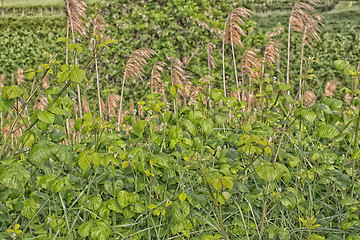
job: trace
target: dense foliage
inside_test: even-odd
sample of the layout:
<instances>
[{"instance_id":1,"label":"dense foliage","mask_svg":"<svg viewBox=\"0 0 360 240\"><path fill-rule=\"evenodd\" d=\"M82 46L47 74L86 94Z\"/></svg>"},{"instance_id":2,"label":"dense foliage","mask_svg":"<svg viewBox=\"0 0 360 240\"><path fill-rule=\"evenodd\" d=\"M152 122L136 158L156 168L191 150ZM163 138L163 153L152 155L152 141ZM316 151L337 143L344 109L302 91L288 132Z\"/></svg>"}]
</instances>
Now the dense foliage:
<instances>
[{"instance_id":1,"label":"dense foliage","mask_svg":"<svg viewBox=\"0 0 360 240\"><path fill-rule=\"evenodd\" d=\"M35 64L14 82L8 81L1 87L0 110L1 116L0 189L0 239L92 239L96 240L123 239L359 239L360 225L360 164L359 134L360 118L359 83L360 75L354 53L351 61L344 61L344 55L334 56L329 65L305 58L303 73L297 75L298 62L292 61L292 80L295 85L301 78L304 83L302 92L284 82L284 67L275 65L276 46L268 53L268 37L258 29L254 21L248 20L241 26L247 36L241 35L244 47L236 46L235 52L246 57L233 60L230 42L226 43L225 64L227 93L221 90L222 67L214 68L214 62L220 67L220 46L222 40L216 29L224 29L220 20L207 20L211 14L215 19L226 16L232 9L223 1L187 1L188 7L178 8L181 1L171 0L144 5L141 1L126 5L113 1L106 8L113 20L109 27L111 36L106 38L101 34L77 36L77 43L64 32L60 37L51 32L53 51L42 55L45 60L39 65L24 57L26 64ZM332 83L327 85L324 95L321 88L314 89L316 76L325 70L347 81L346 98L337 98ZM101 81L102 93L125 92L124 98L109 94L101 118L96 103L94 63L99 60L100 76L106 76L107 82ZM84 115L79 117L75 91L77 85L90 101L91 109L83 103ZM134 102L128 101L134 95L134 85L139 84L141 76L145 85ZM244 85L235 89L233 61ZM325 39L324 46L314 45L329 52L332 43ZM185 64L198 46L202 46L191 61ZM216 51L212 51L209 39L219 46ZM318 96L306 94L309 89L319 92ZM251 52L247 48L255 46L260 50ZM37 54L35 45L29 45L30 50ZM345 47L358 47L355 43L351 45L343 43ZM349 38L339 35L337 41ZM97 19L95 10L91 18ZM68 55L68 64L63 60ZM293 41L299 35L293 34ZM253 67L257 58L259 64ZM358 36L350 35L357 41Z\"/></svg>"}]
</instances>

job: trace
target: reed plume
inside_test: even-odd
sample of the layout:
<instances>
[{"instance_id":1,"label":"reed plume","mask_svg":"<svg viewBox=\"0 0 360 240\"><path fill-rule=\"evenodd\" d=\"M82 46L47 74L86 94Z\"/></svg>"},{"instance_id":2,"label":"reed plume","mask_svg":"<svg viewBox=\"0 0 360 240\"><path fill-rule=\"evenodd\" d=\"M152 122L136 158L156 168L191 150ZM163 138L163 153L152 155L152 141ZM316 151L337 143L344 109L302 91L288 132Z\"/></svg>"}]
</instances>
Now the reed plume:
<instances>
[{"instance_id":1,"label":"reed plume","mask_svg":"<svg viewBox=\"0 0 360 240\"><path fill-rule=\"evenodd\" d=\"M289 23L288 28L288 49L287 70L287 76L286 80L288 85L290 81L290 75L289 77L290 69L290 41L291 29L292 29L298 32L304 33L305 27L309 21L311 22L316 20L317 22L317 16L313 16L309 13L315 10L314 6L315 7L317 6L320 1L321 0L298 0L295 4L290 15Z\"/></svg>"},{"instance_id":2,"label":"reed plume","mask_svg":"<svg viewBox=\"0 0 360 240\"><path fill-rule=\"evenodd\" d=\"M143 67L147 64L147 60L151 58L152 56L156 54L156 52L151 49L147 48L143 48L141 49L135 50L130 56L125 68L124 76L123 77L121 93L120 98L121 96L120 103L120 108L118 116L118 124L120 125L121 114L122 112L123 90L124 92L125 81L127 80L139 78L141 79L144 75L144 69Z\"/></svg>"},{"instance_id":3,"label":"reed plume","mask_svg":"<svg viewBox=\"0 0 360 240\"><path fill-rule=\"evenodd\" d=\"M85 32L85 28L83 19L85 18L85 14L87 6L85 2L82 0L65 0L66 2L65 10L66 10L68 22L68 28L71 28L72 33L78 33L84 36Z\"/></svg>"},{"instance_id":4,"label":"reed plume","mask_svg":"<svg viewBox=\"0 0 360 240\"><path fill-rule=\"evenodd\" d=\"M308 91L305 91L303 100L303 104L307 106L313 106L315 102L316 98L316 95L310 90L306 90Z\"/></svg>"},{"instance_id":5,"label":"reed plume","mask_svg":"<svg viewBox=\"0 0 360 240\"><path fill-rule=\"evenodd\" d=\"M332 80L328 82L327 82L325 86L324 96L329 97L333 97L334 93L336 89L336 87L338 83L338 81L336 80Z\"/></svg>"},{"instance_id":6,"label":"reed plume","mask_svg":"<svg viewBox=\"0 0 360 240\"><path fill-rule=\"evenodd\" d=\"M19 68L18 67L17 76L17 83L18 85L22 85L22 83L24 83L26 76L25 77L23 69Z\"/></svg>"},{"instance_id":7,"label":"reed plume","mask_svg":"<svg viewBox=\"0 0 360 240\"><path fill-rule=\"evenodd\" d=\"M91 112L90 109L87 99L83 96L82 97L82 103L83 111L84 113L88 113Z\"/></svg>"},{"instance_id":8,"label":"reed plume","mask_svg":"<svg viewBox=\"0 0 360 240\"><path fill-rule=\"evenodd\" d=\"M182 81L187 79L189 77L186 75L185 66L182 61L175 57L167 57L167 58L170 62L170 69L172 85L181 84L182 84Z\"/></svg>"},{"instance_id":9,"label":"reed plume","mask_svg":"<svg viewBox=\"0 0 360 240\"><path fill-rule=\"evenodd\" d=\"M6 75L2 74L0 76L0 92L1 92L3 88L5 85L4 86L5 80L5 76Z\"/></svg>"},{"instance_id":10,"label":"reed plume","mask_svg":"<svg viewBox=\"0 0 360 240\"><path fill-rule=\"evenodd\" d=\"M115 117L118 115L116 114L120 101L121 103L121 97L119 95L115 94L109 94L107 99L106 101L106 105L107 113L108 117L112 117L111 116Z\"/></svg>"},{"instance_id":11,"label":"reed plume","mask_svg":"<svg viewBox=\"0 0 360 240\"><path fill-rule=\"evenodd\" d=\"M44 111L48 104L48 100L46 96L44 95L40 95L36 101L36 103L34 105L34 110L38 110L38 109L42 111Z\"/></svg>"},{"instance_id":12,"label":"reed plume","mask_svg":"<svg viewBox=\"0 0 360 240\"><path fill-rule=\"evenodd\" d=\"M241 7L233 10L228 16L225 23L223 41L222 49L223 59L223 79L224 95L226 98L226 94L225 71L225 44L231 44L233 60L235 77L237 87L239 86L237 72L235 55L234 46L240 45L239 46L243 47L242 39L241 38L246 36L245 32L241 26L245 25L243 18L249 18L253 12L247 8ZM238 89L238 95L240 95L239 88Z\"/></svg>"},{"instance_id":13,"label":"reed plume","mask_svg":"<svg viewBox=\"0 0 360 240\"><path fill-rule=\"evenodd\" d=\"M165 66L166 66L166 63L161 61L158 61L153 67L151 73L149 84L152 92L159 93L164 93L164 88L162 82L160 78Z\"/></svg>"},{"instance_id":14,"label":"reed plume","mask_svg":"<svg viewBox=\"0 0 360 240\"><path fill-rule=\"evenodd\" d=\"M241 70L242 82L242 94L241 99L245 100L245 76L248 75L249 77L249 90L250 92L251 82L252 78L255 77L255 70L259 65L258 61L259 61L257 54L260 50L253 48L249 49L248 49L244 52L241 64L242 68ZM240 98L240 94L238 92L238 98ZM238 89L240 88L237 85Z\"/></svg>"},{"instance_id":15,"label":"reed plume","mask_svg":"<svg viewBox=\"0 0 360 240\"><path fill-rule=\"evenodd\" d=\"M276 36L281 34L284 30L284 27L282 26L278 26L274 27L269 31L266 33L265 34L267 37L272 38Z\"/></svg>"}]
</instances>

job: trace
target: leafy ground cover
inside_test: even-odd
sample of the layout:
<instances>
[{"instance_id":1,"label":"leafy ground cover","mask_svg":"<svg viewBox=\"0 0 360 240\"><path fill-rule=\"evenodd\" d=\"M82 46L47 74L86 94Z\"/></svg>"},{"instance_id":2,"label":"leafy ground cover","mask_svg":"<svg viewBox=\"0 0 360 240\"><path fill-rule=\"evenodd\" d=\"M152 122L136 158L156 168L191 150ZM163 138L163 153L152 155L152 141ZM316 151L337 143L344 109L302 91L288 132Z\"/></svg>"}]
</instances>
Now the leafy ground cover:
<instances>
[{"instance_id":1,"label":"leafy ground cover","mask_svg":"<svg viewBox=\"0 0 360 240\"><path fill-rule=\"evenodd\" d=\"M1 5L2 3L1 7L12 8L17 8L36 7L63 7L65 6L64 1L60 0L2 0ZM85 2L89 3L93 3L98 0L86 0Z\"/></svg>"},{"instance_id":2,"label":"leafy ground cover","mask_svg":"<svg viewBox=\"0 0 360 240\"><path fill-rule=\"evenodd\" d=\"M137 41L142 42L141 32L148 27L145 23L136 30L130 17L144 17L136 6L130 4L129 8L122 9L124 18L115 24L130 24L120 30L132 32L134 39L114 39L103 37L104 32L87 32L71 37L52 35L58 47L52 52L43 54L43 63L24 72L19 71L14 81L1 82L0 110L1 114L0 187L0 239L262 239L359 239L360 225L359 133L360 119L359 85L360 73L355 63L337 57L328 69L353 86L343 90L346 98L337 98L333 81L326 81L325 91L313 87L312 82L317 73L315 60L304 58L302 72L291 79L295 83L303 82L299 90L286 82L286 67L277 62L280 44L268 35L251 31L257 25L246 17L251 11L239 7L228 15L227 19L239 12L243 23L237 18L232 19L237 25L226 24L224 39L224 73L214 48L221 49L222 39L207 42L198 52L206 58L205 64L198 60L186 65L187 59L173 57L184 45L174 49L167 40L151 41L158 46L155 51L146 47L130 51L122 61L114 59L114 52ZM95 81L98 69L117 62L117 73L107 73L121 76L122 81L118 83L120 96L108 91L90 93L92 84L100 91L100 81ZM133 101L129 95L141 77L150 89ZM181 28L174 22L168 30L151 25L159 35L173 34ZM191 27L185 38L194 40L201 22ZM163 13L149 4L149 18L158 18ZM165 10L176 9L173 1L160 2ZM200 10L196 8L198 1L190 1L193 5L191 10L201 20ZM236 35L232 28L241 29L248 35ZM98 20L97 11L93 11L90 18ZM114 25L109 28L115 36L118 30ZM182 35L174 43L186 43ZM189 10L178 13L186 19ZM160 24L169 23L165 15ZM215 21L213 27L225 28ZM281 55L280 62L285 62L286 56ZM105 103L101 103L101 97L108 97ZM322 92L317 96L309 90ZM300 66L290 66L297 71Z\"/></svg>"}]
</instances>

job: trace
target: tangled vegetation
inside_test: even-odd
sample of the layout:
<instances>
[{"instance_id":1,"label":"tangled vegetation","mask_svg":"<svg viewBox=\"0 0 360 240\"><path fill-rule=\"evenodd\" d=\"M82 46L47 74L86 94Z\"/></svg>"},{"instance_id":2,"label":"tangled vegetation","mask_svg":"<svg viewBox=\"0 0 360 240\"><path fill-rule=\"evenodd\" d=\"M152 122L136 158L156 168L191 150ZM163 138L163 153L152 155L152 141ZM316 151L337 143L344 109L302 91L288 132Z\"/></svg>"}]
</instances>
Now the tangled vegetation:
<instances>
[{"instance_id":1,"label":"tangled vegetation","mask_svg":"<svg viewBox=\"0 0 360 240\"><path fill-rule=\"evenodd\" d=\"M324 90L311 88L312 82L316 77L315 60L307 55L306 47L316 47L316 42L322 35L322 18L315 10L319 0L298 0L288 18L286 43L280 35L284 30L280 24L265 34L252 32L256 25L251 19L253 12L245 7L236 7L229 12L222 26L215 22L209 36L203 35L203 46L179 57L173 55L183 49L187 39L195 39L195 26L190 26L185 36L175 35L179 28L188 29L176 22L168 28L151 26L159 35L172 34L178 39L170 47L161 39L152 41L156 48L140 48L128 54L127 59L109 58L104 62L104 56L114 56L114 50L141 39L142 24L136 31L137 38L117 41L106 33L106 21L98 8L92 9L91 16L86 16L87 5L82 0L66 0L65 33L56 40L60 52L44 53L45 63L25 71L20 69L11 83L1 80L0 112L1 116L0 184L0 239L9 239L262 239L359 239L360 225L360 170L359 128L360 122L359 82L360 78L359 67L341 59L332 62L331 67L340 79L326 82ZM107 64L117 64L117 72L107 72L118 81L119 91L102 91L102 78L106 73L102 68ZM292 47L294 36L301 37L299 67L286 62L292 60L290 52L280 50ZM200 6L209 1L189 1L189 9L179 14L197 16L199 26L203 24ZM137 98L133 98L128 94L141 78L149 90ZM336 98L337 85L340 80L349 81L351 87L343 89L344 98ZM150 15L137 13L143 18L161 19L155 8L146 10ZM131 24L130 15L124 14L121 24ZM220 34L221 38L209 43L210 34ZM193 59L196 54L205 56L206 62ZM300 72L294 79L290 73L293 68ZM159 1L170 10L177 8ZM90 82L96 91L88 92ZM110 26L111 34L116 34L114 26ZM216 50L223 60L216 57ZM125 12L132 8L120 9Z\"/></svg>"}]
</instances>

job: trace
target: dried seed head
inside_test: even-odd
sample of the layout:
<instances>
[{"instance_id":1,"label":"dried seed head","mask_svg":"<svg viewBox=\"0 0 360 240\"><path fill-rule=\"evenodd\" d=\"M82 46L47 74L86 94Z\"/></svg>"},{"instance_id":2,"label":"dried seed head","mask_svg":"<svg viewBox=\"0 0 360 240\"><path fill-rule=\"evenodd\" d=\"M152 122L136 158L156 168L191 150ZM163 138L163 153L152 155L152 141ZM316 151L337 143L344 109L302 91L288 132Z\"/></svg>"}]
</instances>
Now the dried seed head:
<instances>
[{"instance_id":1,"label":"dried seed head","mask_svg":"<svg viewBox=\"0 0 360 240\"><path fill-rule=\"evenodd\" d=\"M82 96L81 102L83 110L84 113L88 113L90 112L90 108L88 102L84 96Z\"/></svg>"},{"instance_id":2,"label":"dried seed head","mask_svg":"<svg viewBox=\"0 0 360 240\"><path fill-rule=\"evenodd\" d=\"M328 82L327 82L325 86L325 89L324 96L333 97L334 93L336 89L336 87L338 83L338 81L336 80L332 80Z\"/></svg>"},{"instance_id":3,"label":"dried seed head","mask_svg":"<svg viewBox=\"0 0 360 240\"><path fill-rule=\"evenodd\" d=\"M84 35L85 33L85 29L83 20L85 17L86 7L87 7L86 3L82 0L66 0L66 4L65 9L67 14L68 22L68 28L73 28L72 30L77 33Z\"/></svg>"},{"instance_id":4,"label":"dried seed head","mask_svg":"<svg viewBox=\"0 0 360 240\"><path fill-rule=\"evenodd\" d=\"M307 106L313 106L315 102L316 96L311 90L306 90L308 91L305 91L303 98L303 104Z\"/></svg>"},{"instance_id":5,"label":"dried seed head","mask_svg":"<svg viewBox=\"0 0 360 240\"><path fill-rule=\"evenodd\" d=\"M17 83L18 85L22 85L22 82L23 84L26 77L23 73L24 73L23 69L19 68L18 67L17 76Z\"/></svg>"},{"instance_id":6,"label":"dried seed head","mask_svg":"<svg viewBox=\"0 0 360 240\"><path fill-rule=\"evenodd\" d=\"M250 17L253 12L247 8L241 7L233 10L228 16L226 20L224 31L224 43L233 43L234 45L238 45L243 46L241 39L242 36L246 36L246 35L245 31L240 27L246 23L242 19Z\"/></svg>"}]
</instances>

